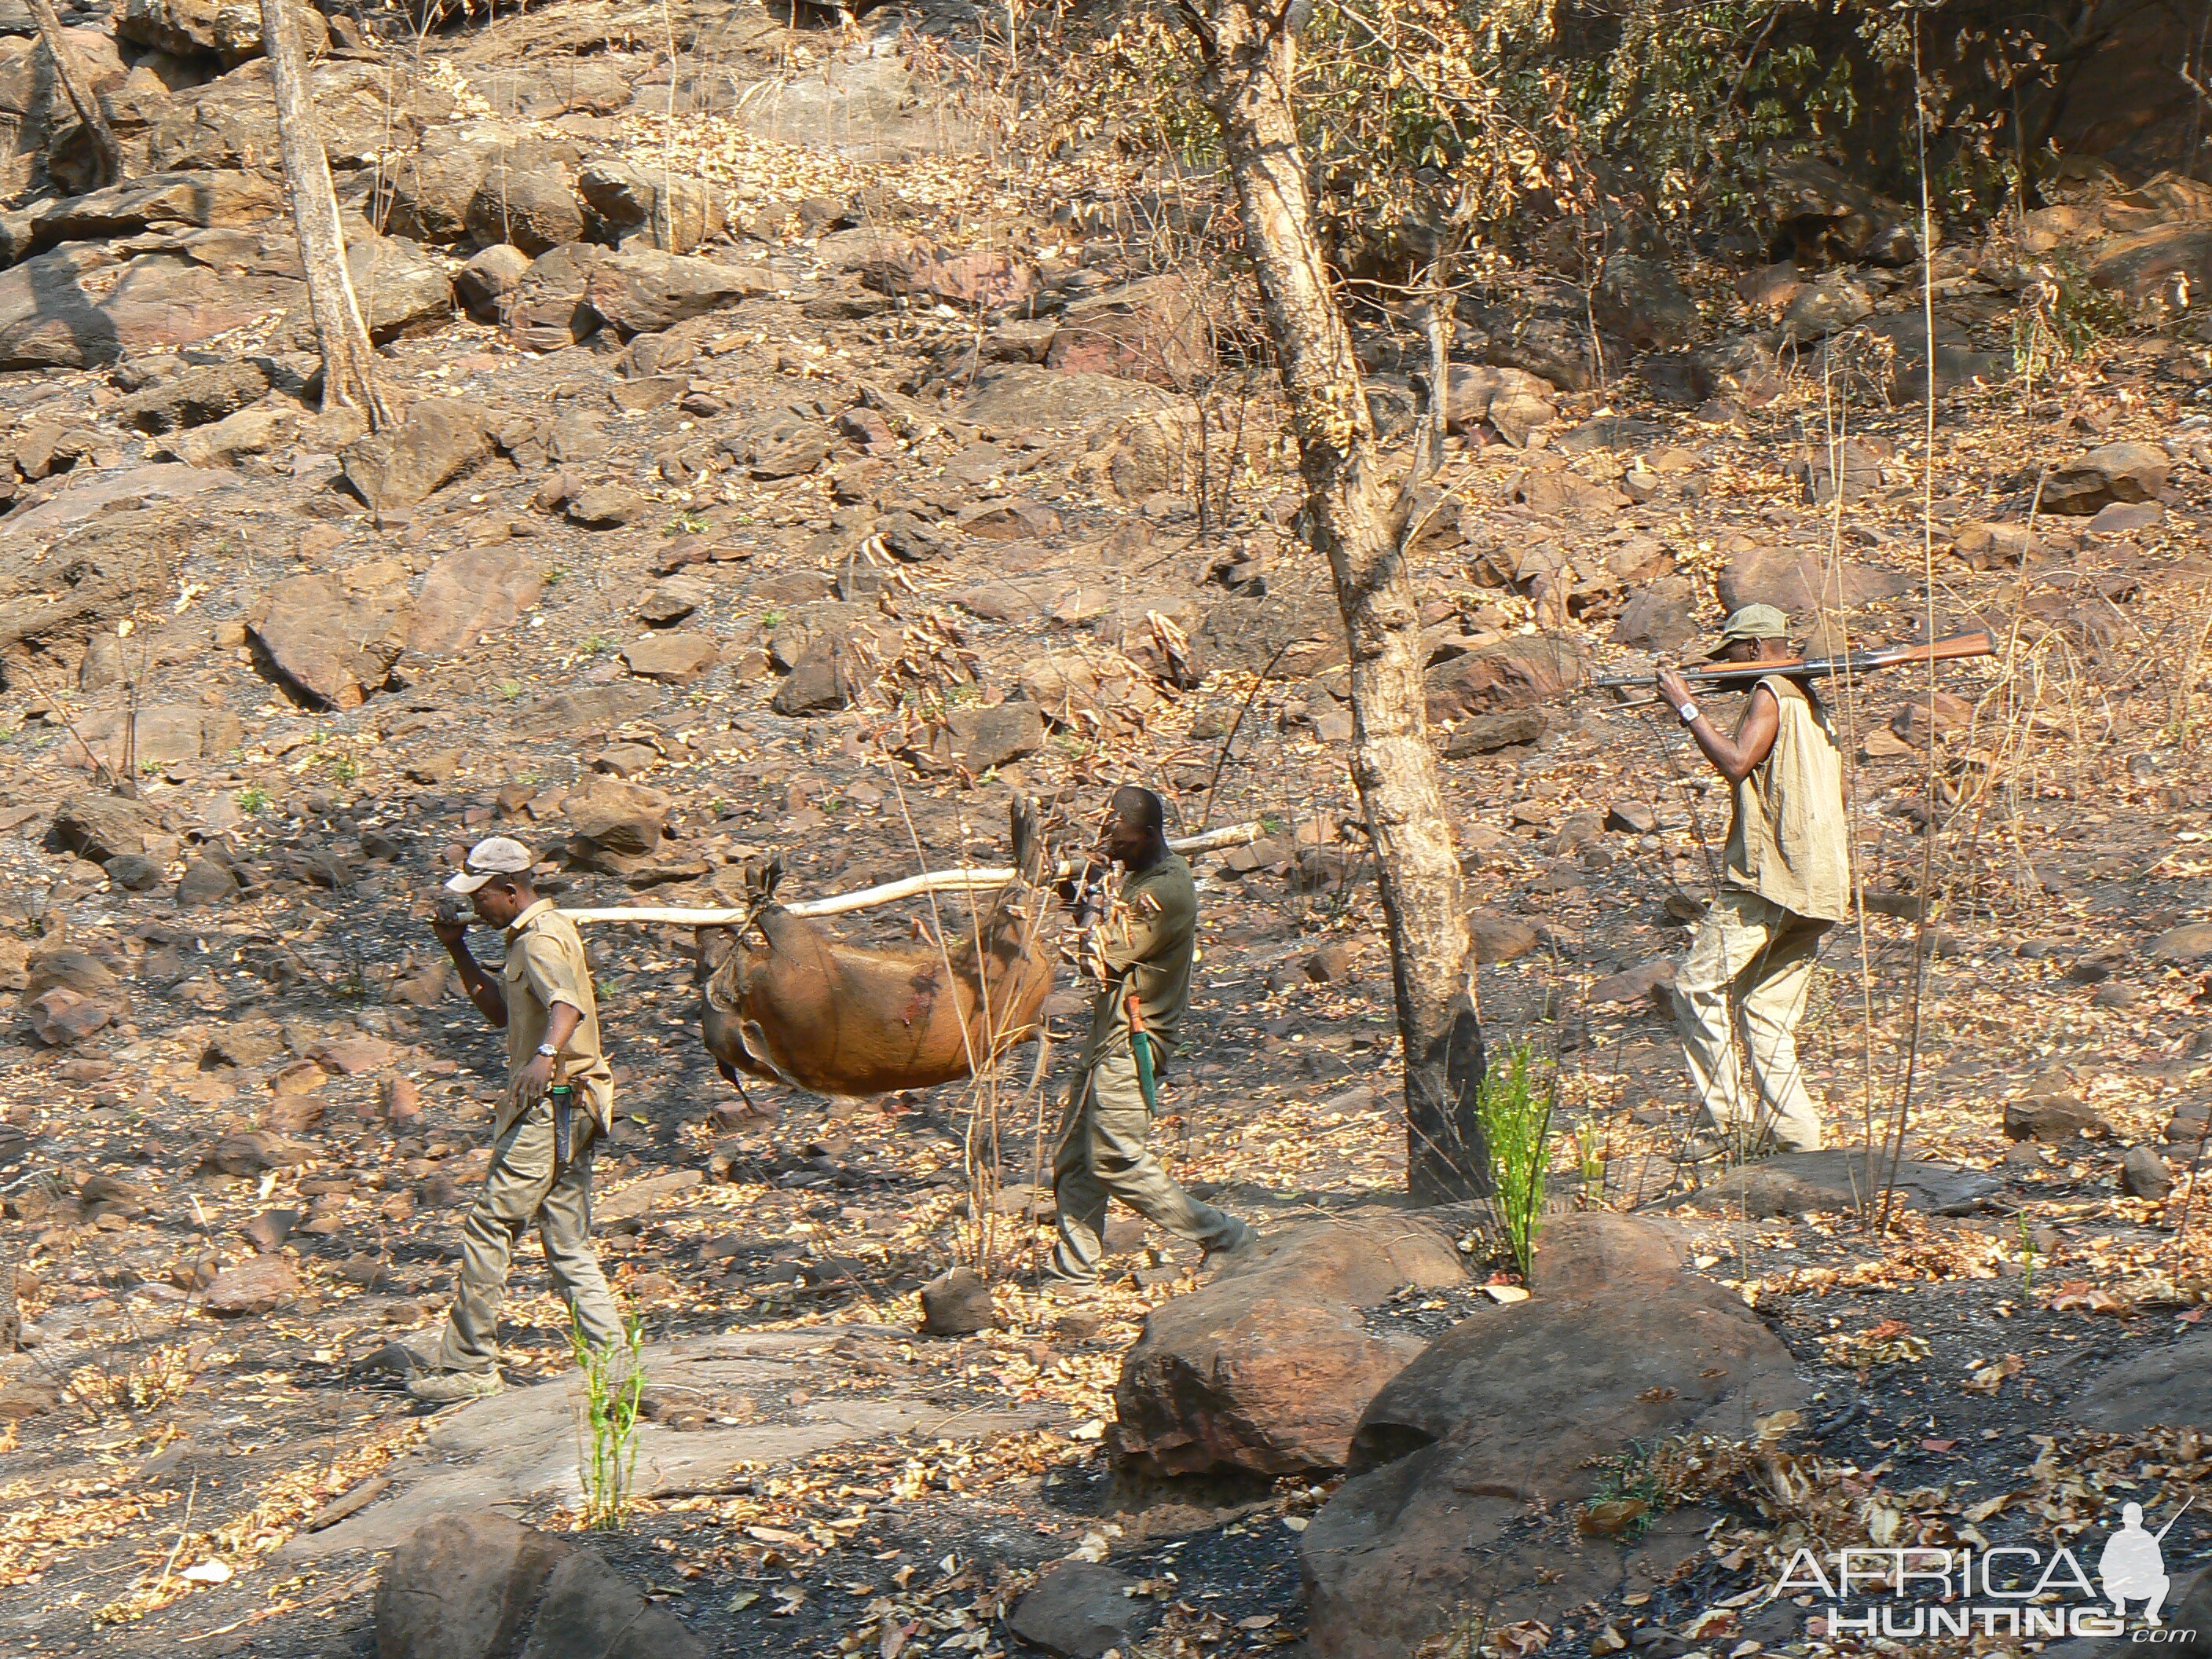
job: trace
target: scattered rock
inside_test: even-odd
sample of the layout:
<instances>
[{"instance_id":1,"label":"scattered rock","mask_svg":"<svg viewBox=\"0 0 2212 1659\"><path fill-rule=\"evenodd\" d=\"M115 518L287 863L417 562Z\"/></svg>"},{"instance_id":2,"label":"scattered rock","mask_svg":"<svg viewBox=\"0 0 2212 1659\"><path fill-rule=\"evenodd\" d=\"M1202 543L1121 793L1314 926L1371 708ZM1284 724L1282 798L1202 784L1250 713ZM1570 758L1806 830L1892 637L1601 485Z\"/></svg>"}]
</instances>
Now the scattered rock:
<instances>
[{"instance_id":1,"label":"scattered rock","mask_svg":"<svg viewBox=\"0 0 2212 1659\"><path fill-rule=\"evenodd\" d=\"M2110 1127L2100 1114L2077 1098L2051 1091L2008 1101L2004 1105L2003 1127L2008 1138L2015 1140L2033 1139L2045 1143L2057 1143L2079 1136L2100 1136L2110 1133Z\"/></svg>"},{"instance_id":2,"label":"scattered rock","mask_svg":"<svg viewBox=\"0 0 2212 1659\"><path fill-rule=\"evenodd\" d=\"M2152 958L2158 963L2179 964L2191 963L2212 957L2212 921L2183 924L2153 938L2147 947Z\"/></svg>"},{"instance_id":3,"label":"scattered rock","mask_svg":"<svg viewBox=\"0 0 2212 1659\"><path fill-rule=\"evenodd\" d=\"M719 645L712 635L688 630L655 633L632 642L622 653L624 662L633 674L665 684L686 684L714 665L719 659Z\"/></svg>"},{"instance_id":4,"label":"scattered rock","mask_svg":"<svg viewBox=\"0 0 2212 1659\"><path fill-rule=\"evenodd\" d=\"M40 1041L55 1048L73 1045L112 1024L116 1017L115 1009L104 999L56 986L27 1001L27 1009L32 1030Z\"/></svg>"},{"instance_id":5,"label":"scattered rock","mask_svg":"<svg viewBox=\"0 0 2212 1659\"><path fill-rule=\"evenodd\" d=\"M0 1421L17 1421L51 1412L59 1404L58 1390L30 1378L17 1377L0 1382Z\"/></svg>"},{"instance_id":6,"label":"scattered rock","mask_svg":"<svg viewBox=\"0 0 2212 1659\"><path fill-rule=\"evenodd\" d=\"M373 509L388 511L412 507L478 463L490 452L490 439L485 414L477 406L456 398L435 398L414 404L394 429L359 437L338 453L347 484Z\"/></svg>"},{"instance_id":7,"label":"scattered rock","mask_svg":"<svg viewBox=\"0 0 2212 1659\"><path fill-rule=\"evenodd\" d=\"M58 809L49 833L52 844L98 864L125 854L143 854L147 838L161 831L160 815L144 802L105 793L89 793L67 799Z\"/></svg>"},{"instance_id":8,"label":"scattered rock","mask_svg":"<svg viewBox=\"0 0 2212 1659\"><path fill-rule=\"evenodd\" d=\"M2154 1342L2100 1371L2075 1395L2067 1407L2067 1417L2094 1431L2134 1433L2156 1427L2212 1427L2212 1401L2203 1385L2208 1365L2212 1365L2212 1333L2195 1331L2171 1342Z\"/></svg>"},{"instance_id":9,"label":"scattered rock","mask_svg":"<svg viewBox=\"0 0 2212 1659\"><path fill-rule=\"evenodd\" d=\"M947 719L954 757L968 771L978 775L1029 757L1042 747L1046 734L1042 714L1035 704L1024 702L1006 702L988 707L964 706L953 709Z\"/></svg>"},{"instance_id":10,"label":"scattered rock","mask_svg":"<svg viewBox=\"0 0 2212 1659\"><path fill-rule=\"evenodd\" d=\"M1136 1641L1159 1620L1160 1604L1135 1592L1137 1581L1103 1564L1066 1560L1048 1570L1013 1607L1007 1626L1023 1640L1063 1659L1097 1659L1109 1650L1131 1651Z\"/></svg>"},{"instance_id":11,"label":"scattered rock","mask_svg":"<svg viewBox=\"0 0 2212 1659\"><path fill-rule=\"evenodd\" d=\"M1661 1000L1671 1010L1670 991L1675 977L1676 963L1670 958L1659 958L1632 969L1603 976L1591 984L1587 995L1591 1003L1624 1003L1651 1000L1657 992Z\"/></svg>"},{"instance_id":12,"label":"scattered rock","mask_svg":"<svg viewBox=\"0 0 2212 1659\"><path fill-rule=\"evenodd\" d=\"M707 1659L708 1650L668 1611L647 1599L593 1551L562 1536L527 1528L489 1510L441 1515L409 1535L384 1563L374 1601L379 1659L487 1659L517 1652L538 1659Z\"/></svg>"},{"instance_id":13,"label":"scattered rock","mask_svg":"<svg viewBox=\"0 0 2212 1659\"><path fill-rule=\"evenodd\" d=\"M2045 481L2041 501L2042 510L2057 514L2087 516L2111 504L2154 501L2166 483L2172 463L2162 449L2142 442L2118 442L2094 448L2072 464L2054 472Z\"/></svg>"},{"instance_id":14,"label":"scattered rock","mask_svg":"<svg viewBox=\"0 0 2212 1659\"><path fill-rule=\"evenodd\" d=\"M182 908L210 907L225 903L237 896L239 890L235 876L230 869L212 859L203 857L188 860L174 891L174 902Z\"/></svg>"},{"instance_id":15,"label":"scattered rock","mask_svg":"<svg viewBox=\"0 0 2212 1659\"><path fill-rule=\"evenodd\" d=\"M125 854L104 861L103 867L112 886L122 891L147 891L158 885L163 878L162 866L156 861L141 854Z\"/></svg>"},{"instance_id":16,"label":"scattered rock","mask_svg":"<svg viewBox=\"0 0 2212 1659\"><path fill-rule=\"evenodd\" d=\"M586 528L601 530L619 528L637 521L650 511L651 503L637 491L620 484L607 484L580 490L567 501L566 513L569 521Z\"/></svg>"},{"instance_id":17,"label":"scattered rock","mask_svg":"<svg viewBox=\"0 0 2212 1659\"><path fill-rule=\"evenodd\" d=\"M1234 1255L1207 1285L1155 1308L1124 1360L1116 1390L1113 1449L1124 1465L1155 1476L1245 1470L1272 1475L1330 1470L1343 1465L1354 1425L1368 1399L1420 1350L1418 1339L1370 1332L1358 1314L1405 1288L1455 1286L1465 1279L1456 1248L1440 1227L1410 1216L1384 1220L1328 1220L1295 1226Z\"/></svg>"},{"instance_id":18,"label":"scattered rock","mask_svg":"<svg viewBox=\"0 0 2212 1659\"><path fill-rule=\"evenodd\" d=\"M280 1252L300 1222L301 1213L295 1209L276 1209L264 1212L253 1217L241 1231L244 1237L257 1253L263 1255L273 1255Z\"/></svg>"},{"instance_id":19,"label":"scattered rock","mask_svg":"<svg viewBox=\"0 0 2212 1659\"><path fill-rule=\"evenodd\" d=\"M1474 716L1462 720L1446 734L1443 747L1444 757L1455 759L1490 753L1512 746L1533 744L1543 737L1550 726L1547 712L1540 708L1520 708L1500 714Z\"/></svg>"},{"instance_id":20,"label":"scattered rock","mask_svg":"<svg viewBox=\"0 0 2212 1659\"><path fill-rule=\"evenodd\" d=\"M261 1254L217 1274L204 1291L204 1310L213 1316L224 1318L266 1315L297 1292L299 1286L296 1273L281 1255Z\"/></svg>"},{"instance_id":21,"label":"scattered rock","mask_svg":"<svg viewBox=\"0 0 2212 1659\"><path fill-rule=\"evenodd\" d=\"M305 574L277 583L258 606L249 632L267 673L294 698L311 708L345 709L357 707L384 687L404 644L398 610L404 593L364 594L343 592L330 576Z\"/></svg>"},{"instance_id":22,"label":"scattered rock","mask_svg":"<svg viewBox=\"0 0 2212 1659\"><path fill-rule=\"evenodd\" d=\"M1815 1152L1781 1153L1727 1172L1692 1194L1698 1205L1724 1204L1751 1218L1850 1211L1881 1191L1890 1174L1887 1159L1856 1148L1835 1148ZM1896 1198L1911 1207L1939 1214L1969 1212L2002 1187L1998 1179L1982 1172L1906 1158L1897 1165ZM1662 1200L1665 1208L1692 1200L1684 1197Z\"/></svg>"},{"instance_id":23,"label":"scattered rock","mask_svg":"<svg viewBox=\"0 0 2212 1659\"><path fill-rule=\"evenodd\" d=\"M1426 671L1427 717L1433 723L1534 705L1579 684L1589 672L1582 647L1568 638L1533 635L1517 636L1466 653Z\"/></svg>"},{"instance_id":24,"label":"scattered rock","mask_svg":"<svg viewBox=\"0 0 2212 1659\"><path fill-rule=\"evenodd\" d=\"M233 1176L253 1176L266 1170L294 1167L312 1156L312 1149L265 1129L224 1135L210 1145L201 1156L202 1164Z\"/></svg>"},{"instance_id":25,"label":"scattered rock","mask_svg":"<svg viewBox=\"0 0 2212 1659\"><path fill-rule=\"evenodd\" d=\"M2174 1183L2172 1175L2164 1158L2153 1147L2140 1146L2130 1149L2122 1165L2121 1188L2127 1196L2160 1202L2169 1195Z\"/></svg>"},{"instance_id":26,"label":"scattered rock","mask_svg":"<svg viewBox=\"0 0 2212 1659\"><path fill-rule=\"evenodd\" d=\"M1477 963L1485 964L1516 960L1537 948L1540 939L1534 926L1520 919L1491 909L1478 909L1469 914L1468 921Z\"/></svg>"},{"instance_id":27,"label":"scattered rock","mask_svg":"<svg viewBox=\"0 0 2212 1659\"><path fill-rule=\"evenodd\" d=\"M513 626L543 595L542 562L502 547L466 549L441 556L427 574L413 609L407 646L423 655L448 655L478 640L482 635Z\"/></svg>"},{"instance_id":28,"label":"scattered rock","mask_svg":"<svg viewBox=\"0 0 2212 1659\"><path fill-rule=\"evenodd\" d=\"M924 1316L920 1328L921 1334L937 1336L965 1336L992 1328L999 1322L988 1283L969 1268L954 1268L924 1285L920 1292Z\"/></svg>"},{"instance_id":29,"label":"scattered rock","mask_svg":"<svg viewBox=\"0 0 2212 1659\"><path fill-rule=\"evenodd\" d=\"M669 811L668 799L658 791L602 775L595 775L564 799L562 810L576 837L601 851L625 856L639 856L654 852L660 842Z\"/></svg>"}]
</instances>

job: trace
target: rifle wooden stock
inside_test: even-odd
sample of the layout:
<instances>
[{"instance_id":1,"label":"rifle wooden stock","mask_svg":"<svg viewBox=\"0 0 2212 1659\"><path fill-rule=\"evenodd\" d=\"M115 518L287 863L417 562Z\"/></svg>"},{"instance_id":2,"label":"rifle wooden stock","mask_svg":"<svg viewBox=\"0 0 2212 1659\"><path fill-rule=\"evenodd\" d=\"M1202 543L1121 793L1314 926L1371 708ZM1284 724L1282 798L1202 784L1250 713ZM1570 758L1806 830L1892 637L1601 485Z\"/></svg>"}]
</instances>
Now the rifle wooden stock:
<instances>
[{"instance_id":1,"label":"rifle wooden stock","mask_svg":"<svg viewBox=\"0 0 2212 1659\"><path fill-rule=\"evenodd\" d=\"M1825 659L1796 659L1748 664L1726 663L1680 670L1689 684L1722 689L1779 673L1792 678L1816 678L1903 666L1958 660L1996 654L1996 637L1988 630L1976 630L1922 645L1899 645ZM1656 671L1648 674L1601 678L1587 683L1589 689L1651 686L1656 680Z\"/></svg>"}]
</instances>

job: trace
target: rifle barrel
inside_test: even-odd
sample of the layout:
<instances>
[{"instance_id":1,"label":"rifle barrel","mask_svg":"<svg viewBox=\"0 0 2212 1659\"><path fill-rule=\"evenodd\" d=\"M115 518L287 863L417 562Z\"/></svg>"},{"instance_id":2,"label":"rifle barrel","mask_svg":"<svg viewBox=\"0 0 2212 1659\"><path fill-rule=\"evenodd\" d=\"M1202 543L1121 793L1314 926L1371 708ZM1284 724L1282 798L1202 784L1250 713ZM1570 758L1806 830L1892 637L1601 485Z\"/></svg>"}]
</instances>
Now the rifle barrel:
<instances>
[{"instance_id":1,"label":"rifle barrel","mask_svg":"<svg viewBox=\"0 0 2212 1659\"><path fill-rule=\"evenodd\" d=\"M1995 654L1996 639L1989 630L1978 630L1921 646L1898 646L1824 659L1799 659L1754 664L1733 664L1682 669L1683 677L1693 685L1716 686L1735 681L1756 680L1778 672L1790 678L1809 678ZM1649 674L1609 677L1586 683L1589 690L1650 686L1656 681L1656 670Z\"/></svg>"}]
</instances>

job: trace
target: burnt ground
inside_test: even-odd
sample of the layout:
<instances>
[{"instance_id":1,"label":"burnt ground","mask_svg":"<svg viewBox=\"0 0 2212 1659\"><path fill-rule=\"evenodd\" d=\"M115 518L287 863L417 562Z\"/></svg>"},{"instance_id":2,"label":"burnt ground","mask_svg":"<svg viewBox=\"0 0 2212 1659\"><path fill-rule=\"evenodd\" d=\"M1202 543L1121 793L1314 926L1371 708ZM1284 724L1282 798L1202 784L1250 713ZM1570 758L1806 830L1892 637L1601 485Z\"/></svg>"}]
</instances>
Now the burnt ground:
<instances>
[{"instance_id":1,"label":"burnt ground","mask_svg":"<svg viewBox=\"0 0 2212 1659\"><path fill-rule=\"evenodd\" d=\"M1163 604L1187 619L1246 599L1290 612L1326 593L1325 573L1286 531L1296 481L1264 393L1237 409L1267 440L1205 517L1164 486L1137 499L1102 489L1082 421L1001 429L963 422L939 354L978 332L920 303L848 314L860 295L804 226L752 248L785 287L694 335L691 386L720 411L630 408L612 350L515 349L458 319L386 349L395 393L452 395L528 417L590 413L605 447L573 465L651 510L626 528L586 531L538 501L549 468L503 455L417 509L378 517L334 486L327 459L242 461L212 502L161 509L175 588L104 619L131 623L143 696L236 718L234 743L148 765L134 781L164 819L155 888L134 892L48 840L59 804L95 787L76 737L84 639L59 637L9 665L0 961L21 990L34 951L81 951L106 973L114 1018L74 1045L0 1042L7 1260L31 1340L0 1360L0 1653L365 1653L372 1648L369 1555L299 1560L285 1548L413 1453L428 1426L365 1362L435 1325L501 1049L435 973L428 899L454 848L497 830L557 854L562 902L714 904L780 852L789 892L815 894L1005 853L1006 793L1017 786L1062 800L1064 836L1124 779L1170 797L1182 828L1258 818L1266 839L1203 862L1204 960L1184 1064L1158 1129L1177 1173L1264 1226L1386 1198L1403 1185L1381 921L1346 781L1342 676L1317 651L1292 678L1262 678L1273 646L1191 674L1140 675L1032 752L978 776L930 763L930 698L989 703L1044 651L1100 648L1100 609ZM1804 1054L1832 1128L1845 1139L1892 1121L1910 1071L1910 1151L2000 1175L1999 1195L1961 1217L1908 1218L1887 1233L1847 1212L1814 1221L1666 1212L1698 1229L1699 1270L1742 1287L1824 1396L1789 1443L1821 1492L1996 1541L2085 1524L2120 1489L2161 1506L2194 1483L2194 1452L2147 1437L2087 1437L2063 1402L2099 1363L2190 1330L2207 1293L2205 1218L2119 1189L2120 1157L2207 1100L2202 963L2151 947L2212 902L2202 629L2212 500L2201 450L2180 444L2162 518L2150 526L2049 539L2026 564L1985 568L1949 550L1983 518L2019 520L2045 462L2122 436L2155 443L2179 431L2205 372L2200 319L2112 337L2052 383L1968 391L1940 409L1932 457L1911 411L1854 408L1852 430L1895 441L1883 474L1839 512L1787 471L1841 414L1802 376L1767 406L1707 420L1635 380L1559 398L1556 433L1626 410L1670 457L1649 500L1547 509L1520 476L1560 458L1476 433L1454 442L1447 477L1464 491L1463 529L1423 550L1416 575L1440 640L1522 640L1539 632L1626 669L1649 659L1613 639L1618 612L1645 577L1548 605L1529 576L1563 553L1684 578L1709 623L1730 562L1778 545L1934 586L1859 607L1855 635L1883 641L1991 622L2007 642L1996 660L1946 671L1965 707L1929 742L1900 678L1840 704L1869 915L1830 940ZM1146 1312L1190 1281L1191 1253L1125 1231L1095 1323L1026 1296L1021 1230L997 1231L1002 1330L958 1341L911 1337L926 1278L975 1253L963 1146L976 1103L954 1091L839 1103L754 1091L755 1111L713 1071L693 1027L687 935L612 926L591 934L623 1116L603 1153L601 1249L654 1340L724 1331L821 1331L821 1380L749 1407L770 1425L811 1403L908 1389L957 1414L1010 1401L1051 1406L1060 1424L990 1443L952 1433L732 1470L726 1490L642 1504L609 1553L728 1651L811 1655L882 1650L887 1627L997 1650L1002 1604L1034 1568L1097 1553L1154 1583L1165 1652L1250 1653L1296 1641L1295 1528L1328 1488L1184 1494L1142 1516L1121 1508L1098 1446L1120 1359ZM1726 810L1671 722L1596 697L1558 698L1535 739L1446 764L1469 896L1499 957L1480 984L1486 1032L1557 1063L1560 1127L1603 1164L1596 1202L1668 1198L1686 1122L1678 1055L1639 969L1680 953ZM278 684L246 626L282 580L323 573L368 591L413 585L441 556L505 548L544 588L514 625L440 656L407 655L358 708L305 708ZM1059 516L1018 542L947 538L947 550L867 599L911 649L948 633L970 654L950 685L894 670L850 708L793 719L775 712L780 627L851 574L854 490L932 523L1006 496ZM694 487L658 469L671 442L739 437L797 405L818 426L865 381L908 387L945 417L881 455L874 475L757 480L739 468ZM1683 1633L1743 1591L1776 1540L1741 1485L1702 1497L1733 1516L1705 1562L1650 1604L1595 1610L1553 1650L1580 1651L1614 1625L1697 1652L1715 1634L1784 1644L1781 1628ZM661 793L670 832L654 862L624 871L569 855L566 795L605 773ZM680 541L719 550L684 627L719 653L674 686L631 674L620 648L653 630L636 614ZM961 161L1054 269L1136 274L1151 252L1126 238L1069 246L1007 173ZM218 1318L203 1292L252 1252L244 1230L276 1210L297 1229L274 1251L295 1282L270 1311ZM999 1109L999 1181L1028 1180L1079 1014L1064 981L1042 1107L1010 1086ZM0 374L11 420L103 423L115 389L96 371ZM505 1333L514 1374L559 1375L562 1324L526 1251ZM890 181L921 193L939 163L898 171L780 152L791 199ZM224 1135L283 1123L300 1161L227 1173L205 1160ZM2032 1095L2075 1100L2087 1133L2016 1143L2006 1109ZM186 860L221 855L238 890L207 908L173 896ZM1474 1297L1443 1294L1375 1312L1402 1329L1436 1333ZM926 906L848 922L846 937L911 940ZM433 52L521 52L538 15ZM1994 285L1971 320L1991 344L2008 326ZM975 596L1013 576L1099 590ZM1612 450L1573 451L1575 477L1614 477Z\"/></svg>"}]
</instances>

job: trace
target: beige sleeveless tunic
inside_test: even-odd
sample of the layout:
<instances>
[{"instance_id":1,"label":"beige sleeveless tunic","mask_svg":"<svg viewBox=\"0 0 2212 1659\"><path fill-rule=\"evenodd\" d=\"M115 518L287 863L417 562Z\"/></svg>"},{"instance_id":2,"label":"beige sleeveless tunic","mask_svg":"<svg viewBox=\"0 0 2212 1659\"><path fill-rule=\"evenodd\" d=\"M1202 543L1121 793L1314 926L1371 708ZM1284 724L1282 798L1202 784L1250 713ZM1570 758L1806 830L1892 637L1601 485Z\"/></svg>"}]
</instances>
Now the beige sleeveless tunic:
<instances>
[{"instance_id":1,"label":"beige sleeveless tunic","mask_svg":"<svg viewBox=\"0 0 2212 1659\"><path fill-rule=\"evenodd\" d=\"M1844 805L1842 754L1826 710L1800 686L1776 674L1759 680L1780 706L1776 740L1765 760L1735 788L1733 817L1724 863L1728 884L1748 890L1800 916L1839 921L1850 915L1851 902L1848 822Z\"/></svg>"}]
</instances>

